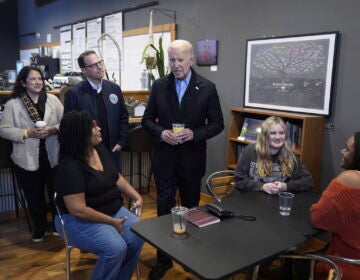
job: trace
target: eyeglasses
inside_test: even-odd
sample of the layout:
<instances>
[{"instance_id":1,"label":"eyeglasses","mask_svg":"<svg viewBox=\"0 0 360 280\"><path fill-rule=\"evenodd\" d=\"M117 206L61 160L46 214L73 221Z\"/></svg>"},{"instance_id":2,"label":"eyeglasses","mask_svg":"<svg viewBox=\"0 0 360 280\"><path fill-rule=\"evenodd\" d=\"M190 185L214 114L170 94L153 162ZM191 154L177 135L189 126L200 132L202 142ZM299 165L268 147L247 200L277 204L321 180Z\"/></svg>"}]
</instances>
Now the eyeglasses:
<instances>
[{"instance_id":1,"label":"eyeglasses","mask_svg":"<svg viewBox=\"0 0 360 280\"><path fill-rule=\"evenodd\" d=\"M101 60L97 62L90 65L84 65L84 68L93 68L101 66L105 65L104 64L104 60Z\"/></svg>"}]
</instances>

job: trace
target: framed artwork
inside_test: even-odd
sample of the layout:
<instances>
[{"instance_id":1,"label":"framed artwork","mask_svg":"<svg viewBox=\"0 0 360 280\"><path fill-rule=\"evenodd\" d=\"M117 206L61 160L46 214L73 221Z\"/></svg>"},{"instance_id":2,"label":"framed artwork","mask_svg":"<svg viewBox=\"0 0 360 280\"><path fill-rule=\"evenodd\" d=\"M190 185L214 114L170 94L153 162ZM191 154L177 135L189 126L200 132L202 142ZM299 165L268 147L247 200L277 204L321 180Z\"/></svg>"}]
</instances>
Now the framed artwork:
<instances>
[{"instance_id":1,"label":"framed artwork","mask_svg":"<svg viewBox=\"0 0 360 280\"><path fill-rule=\"evenodd\" d=\"M254 39L247 40L246 70L245 85L244 106L297 112L315 114L328 116L330 112L337 44L339 35L338 31L318 34L300 35L281 37Z\"/></svg>"},{"instance_id":2,"label":"framed artwork","mask_svg":"<svg viewBox=\"0 0 360 280\"><path fill-rule=\"evenodd\" d=\"M206 66L217 65L217 51L218 45L217 40L206 40L202 41L198 41L196 45L196 64L199 66Z\"/></svg>"}]
</instances>

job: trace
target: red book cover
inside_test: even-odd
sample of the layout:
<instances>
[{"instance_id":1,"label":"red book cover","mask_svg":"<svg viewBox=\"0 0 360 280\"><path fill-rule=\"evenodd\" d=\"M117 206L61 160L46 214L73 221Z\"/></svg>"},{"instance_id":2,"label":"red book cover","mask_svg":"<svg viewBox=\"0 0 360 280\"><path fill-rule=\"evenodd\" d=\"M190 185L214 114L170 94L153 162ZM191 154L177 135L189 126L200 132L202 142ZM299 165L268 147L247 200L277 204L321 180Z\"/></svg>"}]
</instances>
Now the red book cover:
<instances>
[{"instance_id":1,"label":"red book cover","mask_svg":"<svg viewBox=\"0 0 360 280\"><path fill-rule=\"evenodd\" d=\"M220 218L217 217L207 212L206 211L206 210L198 208L190 208L186 217L186 220L191 223L200 228L209 225L220 222Z\"/></svg>"}]
</instances>

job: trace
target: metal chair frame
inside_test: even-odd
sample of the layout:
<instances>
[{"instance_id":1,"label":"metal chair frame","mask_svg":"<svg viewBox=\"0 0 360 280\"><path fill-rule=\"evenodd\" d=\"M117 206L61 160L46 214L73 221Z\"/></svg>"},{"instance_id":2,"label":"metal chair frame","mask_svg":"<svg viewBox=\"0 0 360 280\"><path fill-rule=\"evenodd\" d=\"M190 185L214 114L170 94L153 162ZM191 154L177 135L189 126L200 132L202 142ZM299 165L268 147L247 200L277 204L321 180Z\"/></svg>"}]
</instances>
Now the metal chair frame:
<instances>
[{"instance_id":1,"label":"metal chair frame","mask_svg":"<svg viewBox=\"0 0 360 280\"><path fill-rule=\"evenodd\" d=\"M54 202L57 214L59 217L62 232L63 232L65 246L65 250L66 256L65 254L64 268L66 275L66 279L69 280L71 279L71 262L70 264L71 258L71 251L74 247L70 244L64 220L63 219L62 215L58 206L56 202L57 193L55 191L54 196ZM140 271L140 266L138 261L136 267L136 272L137 280L141 280ZM136 208L134 212L134 213L140 220L142 209L140 208Z\"/></svg>"}]
</instances>

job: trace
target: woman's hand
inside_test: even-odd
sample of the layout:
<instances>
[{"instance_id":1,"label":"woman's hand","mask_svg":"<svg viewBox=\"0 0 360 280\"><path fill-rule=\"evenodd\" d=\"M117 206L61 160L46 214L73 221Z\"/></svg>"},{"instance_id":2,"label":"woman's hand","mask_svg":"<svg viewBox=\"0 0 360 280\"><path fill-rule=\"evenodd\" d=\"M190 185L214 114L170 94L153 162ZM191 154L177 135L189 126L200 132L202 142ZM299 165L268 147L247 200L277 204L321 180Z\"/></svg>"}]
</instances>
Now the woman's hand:
<instances>
[{"instance_id":1,"label":"woman's hand","mask_svg":"<svg viewBox=\"0 0 360 280\"><path fill-rule=\"evenodd\" d=\"M131 206L130 210L135 213L136 216L140 217L143 205L143 202L141 197L141 195L138 199L133 201Z\"/></svg>"},{"instance_id":2,"label":"woman's hand","mask_svg":"<svg viewBox=\"0 0 360 280\"><path fill-rule=\"evenodd\" d=\"M128 217L126 215L125 217L118 219L119 218L114 218L112 223L112 227L113 225L117 231L121 234L123 233L123 224Z\"/></svg>"},{"instance_id":3,"label":"woman's hand","mask_svg":"<svg viewBox=\"0 0 360 280\"><path fill-rule=\"evenodd\" d=\"M35 127L28 130L28 137L31 138L45 139L46 138L57 133L57 129L56 127L46 126L42 128L37 128Z\"/></svg>"},{"instance_id":4,"label":"woman's hand","mask_svg":"<svg viewBox=\"0 0 360 280\"><path fill-rule=\"evenodd\" d=\"M279 190L276 184L272 182L273 183L266 183L262 186L262 190L267 193L270 194L276 194L280 191Z\"/></svg>"}]
</instances>

